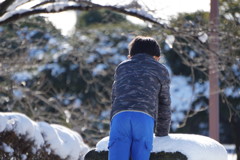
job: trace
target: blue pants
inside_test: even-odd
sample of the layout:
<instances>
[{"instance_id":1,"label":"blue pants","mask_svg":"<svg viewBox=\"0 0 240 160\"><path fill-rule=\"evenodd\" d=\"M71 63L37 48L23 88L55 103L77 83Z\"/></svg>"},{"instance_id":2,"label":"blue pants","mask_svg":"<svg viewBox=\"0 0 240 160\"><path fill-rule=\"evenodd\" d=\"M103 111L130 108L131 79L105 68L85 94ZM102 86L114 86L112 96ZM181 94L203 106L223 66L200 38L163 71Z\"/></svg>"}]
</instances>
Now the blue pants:
<instances>
[{"instance_id":1,"label":"blue pants","mask_svg":"<svg viewBox=\"0 0 240 160\"><path fill-rule=\"evenodd\" d=\"M109 150L108 160L129 160L131 156L133 160L149 160L150 156L150 153L152 149L153 138L154 120L152 117L140 112L128 111L120 113L113 117L111 124L110 133L110 137L108 146Z\"/></svg>"}]
</instances>

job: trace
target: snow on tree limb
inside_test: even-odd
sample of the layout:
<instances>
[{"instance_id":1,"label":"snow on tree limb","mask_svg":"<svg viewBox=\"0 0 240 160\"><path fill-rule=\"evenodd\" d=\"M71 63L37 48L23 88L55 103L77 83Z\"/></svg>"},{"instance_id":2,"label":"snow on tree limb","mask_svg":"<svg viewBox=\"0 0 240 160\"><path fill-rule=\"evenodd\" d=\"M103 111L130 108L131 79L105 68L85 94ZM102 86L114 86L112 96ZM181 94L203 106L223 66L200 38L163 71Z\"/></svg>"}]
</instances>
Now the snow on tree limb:
<instances>
[{"instance_id":1,"label":"snow on tree limb","mask_svg":"<svg viewBox=\"0 0 240 160\"><path fill-rule=\"evenodd\" d=\"M25 17L32 15L44 13L54 13L66 11L71 10L80 10L84 11L100 9L109 9L117 12L136 17L143 20L147 21L160 26L161 27L166 28L167 26L163 24L161 24L157 18L155 18L150 14L147 11L133 8L126 8L123 6L101 5L87 1L61 0L63 1L56 0L44 1L36 4L30 8L23 9L13 10L20 6L29 2L29 0L25 0L21 2L17 0L17 1L10 0L8 1L4 1L4 2L0 4L1 10L0 25L3 24Z\"/></svg>"},{"instance_id":2,"label":"snow on tree limb","mask_svg":"<svg viewBox=\"0 0 240 160\"><path fill-rule=\"evenodd\" d=\"M6 13L7 8L16 0L5 0L7 1L3 1L0 5L0 16L1 16Z\"/></svg>"}]
</instances>

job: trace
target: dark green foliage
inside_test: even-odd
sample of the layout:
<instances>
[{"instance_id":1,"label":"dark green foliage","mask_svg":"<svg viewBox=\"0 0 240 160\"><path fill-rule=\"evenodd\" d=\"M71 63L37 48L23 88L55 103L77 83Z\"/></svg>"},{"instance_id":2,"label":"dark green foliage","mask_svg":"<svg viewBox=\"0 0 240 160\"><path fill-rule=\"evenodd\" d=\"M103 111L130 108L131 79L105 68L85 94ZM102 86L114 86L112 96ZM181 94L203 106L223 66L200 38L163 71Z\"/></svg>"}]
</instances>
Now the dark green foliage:
<instances>
[{"instance_id":1,"label":"dark green foliage","mask_svg":"<svg viewBox=\"0 0 240 160\"><path fill-rule=\"evenodd\" d=\"M190 27L199 27L203 28L208 24L209 12L198 11L194 13L181 13L176 17L178 18L173 18L169 21L171 21L171 25L173 25L175 27L181 27L185 28Z\"/></svg>"},{"instance_id":2,"label":"dark green foliage","mask_svg":"<svg viewBox=\"0 0 240 160\"><path fill-rule=\"evenodd\" d=\"M187 157L183 154L179 152L172 153L166 152L160 152L158 153L151 153L150 160L187 160ZM108 151L97 152L93 149L94 150L89 151L86 155L84 160L108 160Z\"/></svg>"},{"instance_id":3,"label":"dark green foliage","mask_svg":"<svg viewBox=\"0 0 240 160\"><path fill-rule=\"evenodd\" d=\"M102 10L94 10L86 12L81 12L78 18L78 21L76 25L77 28L85 27L87 26L101 24L109 24L107 23L115 24L120 23L126 21L126 17L124 15L114 12L110 10L104 9L100 9Z\"/></svg>"},{"instance_id":4,"label":"dark green foliage","mask_svg":"<svg viewBox=\"0 0 240 160\"><path fill-rule=\"evenodd\" d=\"M183 62L180 56L173 50L169 50L165 51L164 49L164 52L163 52L166 58L167 62L171 68L172 71L174 75L182 75L187 76L191 75L191 71L190 67L184 64L183 63Z\"/></svg>"}]
</instances>

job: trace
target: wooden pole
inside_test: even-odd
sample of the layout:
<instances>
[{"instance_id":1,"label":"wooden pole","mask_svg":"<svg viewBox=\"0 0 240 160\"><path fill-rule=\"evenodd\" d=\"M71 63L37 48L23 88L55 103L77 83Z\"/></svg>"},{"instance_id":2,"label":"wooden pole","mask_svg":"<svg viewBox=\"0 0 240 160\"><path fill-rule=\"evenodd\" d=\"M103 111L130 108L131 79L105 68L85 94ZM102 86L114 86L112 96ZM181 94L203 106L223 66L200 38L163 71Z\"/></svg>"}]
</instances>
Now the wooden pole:
<instances>
[{"instance_id":1,"label":"wooden pole","mask_svg":"<svg viewBox=\"0 0 240 160\"><path fill-rule=\"evenodd\" d=\"M219 50L219 44L218 33L219 19L218 0L211 0L210 21L210 31L209 46L210 50L209 61L209 79L210 85L209 106L209 136L214 139L218 141L219 141L219 94L218 67L218 59L217 55Z\"/></svg>"}]
</instances>

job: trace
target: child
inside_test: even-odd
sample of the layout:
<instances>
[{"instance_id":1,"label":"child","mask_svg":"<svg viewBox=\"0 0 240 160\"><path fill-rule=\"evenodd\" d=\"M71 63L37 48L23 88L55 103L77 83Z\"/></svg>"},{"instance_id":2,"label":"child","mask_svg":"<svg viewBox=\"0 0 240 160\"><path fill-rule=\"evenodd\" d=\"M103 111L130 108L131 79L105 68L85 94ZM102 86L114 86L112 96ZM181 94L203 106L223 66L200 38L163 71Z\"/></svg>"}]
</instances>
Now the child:
<instances>
[{"instance_id":1,"label":"child","mask_svg":"<svg viewBox=\"0 0 240 160\"><path fill-rule=\"evenodd\" d=\"M124 61L118 65L116 69L112 91L112 106L111 117L110 138L108 147L109 149L109 160L129 160L130 156L134 160L149 160L152 148L154 128L154 121L156 124L156 129L155 136L167 136L169 132L169 128L171 119L169 85L170 83L169 74L166 68L158 62L160 58L160 49L158 43L152 37L147 37L137 36L130 42L128 60Z\"/></svg>"}]
</instances>

